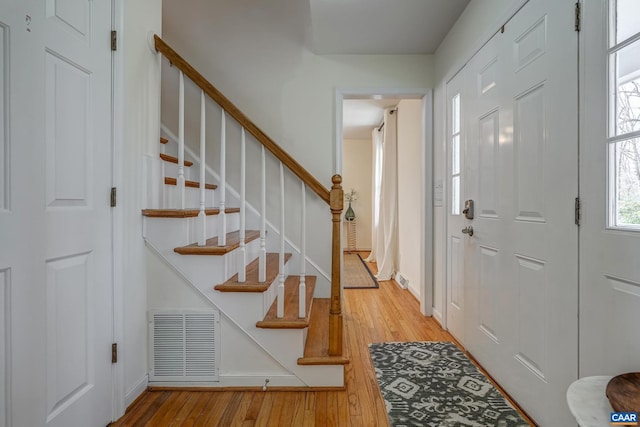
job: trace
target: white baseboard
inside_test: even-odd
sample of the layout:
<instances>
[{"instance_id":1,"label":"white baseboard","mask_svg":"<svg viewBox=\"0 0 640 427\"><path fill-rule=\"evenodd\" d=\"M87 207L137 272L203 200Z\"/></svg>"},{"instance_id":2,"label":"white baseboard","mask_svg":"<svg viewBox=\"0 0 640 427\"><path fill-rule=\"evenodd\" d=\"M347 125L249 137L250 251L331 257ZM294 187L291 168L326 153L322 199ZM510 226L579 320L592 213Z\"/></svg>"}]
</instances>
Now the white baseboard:
<instances>
[{"instance_id":1,"label":"white baseboard","mask_svg":"<svg viewBox=\"0 0 640 427\"><path fill-rule=\"evenodd\" d=\"M147 389L148 385L148 376L149 375L145 374L126 392L125 397L125 408L127 408Z\"/></svg>"},{"instance_id":2,"label":"white baseboard","mask_svg":"<svg viewBox=\"0 0 640 427\"><path fill-rule=\"evenodd\" d=\"M408 291L419 301L421 300L421 296L418 290L414 289L412 286L408 286Z\"/></svg>"},{"instance_id":3,"label":"white baseboard","mask_svg":"<svg viewBox=\"0 0 640 427\"><path fill-rule=\"evenodd\" d=\"M259 375L228 375L220 374L219 381L215 382L153 382L148 384L152 386L189 387L217 388L230 387L264 387L266 378L268 380L267 387L302 387L307 386L299 378L294 375L271 375L267 374Z\"/></svg>"},{"instance_id":4,"label":"white baseboard","mask_svg":"<svg viewBox=\"0 0 640 427\"><path fill-rule=\"evenodd\" d=\"M443 324L441 311L440 313L436 308L432 308L433 315L434 319L438 321L441 327Z\"/></svg>"}]
</instances>

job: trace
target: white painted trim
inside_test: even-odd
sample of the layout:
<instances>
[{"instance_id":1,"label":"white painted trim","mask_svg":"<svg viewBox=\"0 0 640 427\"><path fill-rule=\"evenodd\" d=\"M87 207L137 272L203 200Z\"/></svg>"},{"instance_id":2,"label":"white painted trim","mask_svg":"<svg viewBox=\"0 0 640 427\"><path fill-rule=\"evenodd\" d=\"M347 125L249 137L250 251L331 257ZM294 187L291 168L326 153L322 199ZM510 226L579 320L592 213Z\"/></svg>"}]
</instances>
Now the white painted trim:
<instances>
[{"instance_id":1,"label":"white painted trim","mask_svg":"<svg viewBox=\"0 0 640 427\"><path fill-rule=\"evenodd\" d=\"M406 290L410 292L416 299L416 300L421 301L421 299L420 295L417 294L411 287L407 287Z\"/></svg>"},{"instance_id":2,"label":"white painted trim","mask_svg":"<svg viewBox=\"0 0 640 427\"><path fill-rule=\"evenodd\" d=\"M434 216L432 196L433 178L433 89L383 89L369 88L367 89L336 89L335 104L335 125L336 129L335 140L335 173L342 175L343 170L343 121L342 103L346 99L366 99L378 95L384 98L411 99L422 99L423 118L422 170L422 182L424 186L424 194L425 200L421 213L423 228L419 250L423 265L420 275L420 281L422 288L419 299L421 313L426 316L431 316L433 303L432 299L433 293L433 244L426 244L433 241L433 220Z\"/></svg>"},{"instance_id":3,"label":"white painted trim","mask_svg":"<svg viewBox=\"0 0 640 427\"><path fill-rule=\"evenodd\" d=\"M449 168L448 164L449 154L449 146L445 143L444 156L446 165L444 169L443 186L443 207L442 205L443 216L444 252L441 266L443 273L443 277L441 303L442 312L438 312L440 316L440 323L444 330L447 330L447 314L448 282L449 278L448 263L449 246L448 231L448 206L450 206L450 202L448 178ZM446 140L447 118L447 84L442 84L441 106L443 113L443 128Z\"/></svg>"},{"instance_id":4,"label":"white painted trim","mask_svg":"<svg viewBox=\"0 0 640 427\"><path fill-rule=\"evenodd\" d=\"M147 389L148 385L148 376L149 375L145 374L136 381L135 385L129 390L125 393L124 400L125 410Z\"/></svg>"},{"instance_id":5,"label":"white painted trim","mask_svg":"<svg viewBox=\"0 0 640 427\"><path fill-rule=\"evenodd\" d=\"M11 314L13 306L12 301L12 271L11 266L0 270L0 273L5 273L5 278L4 283L0 283L0 292L4 292L4 307L0 307L0 313L4 313L4 330L0 331L0 335L4 340L3 344L5 350L3 371L4 369L4 377L0 382L0 387L4 387L4 407L5 411L4 416L0 415L0 422L3 422L5 426L13 426L13 375L12 371L13 365L13 360L12 356L14 339L13 335L12 318Z\"/></svg>"},{"instance_id":6,"label":"white painted trim","mask_svg":"<svg viewBox=\"0 0 640 427\"><path fill-rule=\"evenodd\" d=\"M124 100L125 96L124 67L124 49L121 48L112 53L112 130L112 186L118 189L124 188L123 166L124 160ZM124 213L121 205L112 208L112 222L113 316L113 342L123 343L125 335L124 316L123 254L124 250L123 244ZM116 420L125 414L129 394L125 390L126 386L125 381L124 357L120 357L119 363L112 364L112 420ZM112 0L112 29L116 30L119 35L119 41L124 39L124 0ZM120 355L124 355L121 350Z\"/></svg>"},{"instance_id":7,"label":"white painted trim","mask_svg":"<svg viewBox=\"0 0 640 427\"><path fill-rule=\"evenodd\" d=\"M433 313L433 318L439 322L442 327L443 324L443 317L441 313L437 310L434 307L432 311Z\"/></svg>"},{"instance_id":8,"label":"white painted trim","mask_svg":"<svg viewBox=\"0 0 640 427\"><path fill-rule=\"evenodd\" d=\"M423 98L423 143L421 151L422 163L422 181L424 188L424 200L421 215L423 227L420 239L422 267L420 274L421 294L419 298L421 312L426 316L432 316L434 281L434 252L433 248L434 236L434 224L435 212L433 204L434 162L434 141L433 137L434 131L433 90L429 89Z\"/></svg>"},{"instance_id":9,"label":"white painted trim","mask_svg":"<svg viewBox=\"0 0 640 427\"><path fill-rule=\"evenodd\" d=\"M309 387L295 375L283 375L281 374L273 375L265 373L263 374L248 375L220 374L218 382L150 382L150 386L190 387L214 388L231 387L263 387L265 383L265 379L269 379L268 387Z\"/></svg>"},{"instance_id":10,"label":"white painted trim","mask_svg":"<svg viewBox=\"0 0 640 427\"><path fill-rule=\"evenodd\" d=\"M317 272L317 273L330 282L330 278L329 274L317 265L314 261L307 257L306 258L307 263L313 267ZM161 124L161 130L171 142L176 143L177 137L163 124ZM185 144L185 152L193 159L200 164L200 157ZM290 248L299 254L301 254L300 248L292 242L285 236L285 242ZM246 208L255 216L260 217L260 213L252 204L247 201L246 204ZM225 187L227 192L231 194L235 198L240 198L240 194L227 183ZM219 176L210 166L206 165L207 172L216 179L219 180ZM265 220L266 225L277 233L279 234L280 230L269 221Z\"/></svg>"}]
</instances>

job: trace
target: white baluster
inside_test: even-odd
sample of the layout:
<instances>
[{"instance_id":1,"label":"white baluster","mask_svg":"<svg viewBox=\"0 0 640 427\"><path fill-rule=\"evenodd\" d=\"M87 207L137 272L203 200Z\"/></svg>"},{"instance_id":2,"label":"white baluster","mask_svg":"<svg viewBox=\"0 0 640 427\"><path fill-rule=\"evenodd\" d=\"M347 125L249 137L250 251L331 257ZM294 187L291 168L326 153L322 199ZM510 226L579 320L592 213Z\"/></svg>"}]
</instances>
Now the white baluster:
<instances>
[{"instance_id":1,"label":"white baluster","mask_svg":"<svg viewBox=\"0 0 640 427\"><path fill-rule=\"evenodd\" d=\"M240 160L241 164L240 171L241 178L240 187L240 218L239 241L239 261L238 282L242 283L246 281L246 259L245 236L245 230L246 224L245 220L246 178L246 154L245 129L242 127L241 136L241 147Z\"/></svg>"},{"instance_id":2,"label":"white baluster","mask_svg":"<svg viewBox=\"0 0 640 427\"><path fill-rule=\"evenodd\" d=\"M206 162L205 164L206 154L205 150L206 144L206 139L205 135L206 129L205 98L204 91L201 91L201 115L200 138L200 209L198 219L200 226L200 233L198 243L199 246L205 246L207 237L206 226L206 215L205 211L206 197L205 190Z\"/></svg>"},{"instance_id":3,"label":"white baluster","mask_svg":"<svg viewBox=\"0 0 640 427\"><path fill-rule=\"evenodd\" d=\"M265 147L261 145L261 196L260 219L260 241L259 264L259 282L266 282L266 164Z\"/></svg>"},{"instance_id":4,"label":"white baluster","mask_svg":"<svg viewBox=\"0 0 640 427\"><path fill-rule=\"evenodd\" d=\"M280 240L279 263L279 281L277 289L277 318L284 318L284 284L285 280L284 269L284 258L285 242L284 238L285 226L285 213L284 209L285 205L284 195L285 197L284 186L284 174L282 161L280 164Z\"/></svg>"},{"instance_id":5,"label":"white baluster","mask_svg":"<svg viewBox=\"0 0 640 427\"><path fill-rule=\"evenodd\" d=\"M182 71L180 71L179 78L179 116L178 133L179 131L178 140L178 165L177 188L180 195L180 202L179 209L185 209L185 188L184 165L184 75Z\"/></svg>"},{"instance_id":6,"label":"white baluster","mask_svg":"<svg viewBox=\"0 0 640 427\"><path fill-rule=\"evenodd\" d=\"M218 239L218 246L226 246L226 228L227 230L226 221L225 205L226 193L226 151L226 118L225 111L222 109L221 126L221 137L220 160L220 182L219 191L220 189L219 213L220 227Z\"/></svg>"},{"instance_id":7,"label":"white baluster","mask_svg":"<svg viewBox=\"0 0 640 427\"><path fill-rule=\"evenodd\" d=\"M304 182L301 182L301 187L302 191L301 196L302 209L301 227L301 258L299 290L299 317L303 319L306 315L306 190Z\"/></svg>"}]
</instances>

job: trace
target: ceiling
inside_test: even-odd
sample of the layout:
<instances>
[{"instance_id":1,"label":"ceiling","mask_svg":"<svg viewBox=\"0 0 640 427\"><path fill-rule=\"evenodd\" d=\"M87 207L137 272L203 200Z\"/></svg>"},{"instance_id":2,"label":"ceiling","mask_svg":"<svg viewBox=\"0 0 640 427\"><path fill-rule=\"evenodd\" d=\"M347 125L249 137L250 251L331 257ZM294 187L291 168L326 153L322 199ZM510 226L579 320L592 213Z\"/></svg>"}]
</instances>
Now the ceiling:
<instances>
[{"instance_id":1,"label":"ceiling","mask_svg":"<svg viewBox=\"0 0 640 427\"><path fill-rule=\"evenodd\" d=\"M309 0L311 24L311 49L317 54L433 54L457 19L471 0Z\"/></svg>"},{"instance_id":2,"label":"ceiling","mask_svg":"<svg viewBox=\"0 0 640 427\"><path fill-rule=\"evenodd\" d=\"M308 42L312 50L318 54L433 54L451 28L471 0L310 0L310 36ZM371 129L382 124L384 108L397 105L400 99L346 99L343 103L343 139L371 139Z\"/></svg>"}]
</instances>

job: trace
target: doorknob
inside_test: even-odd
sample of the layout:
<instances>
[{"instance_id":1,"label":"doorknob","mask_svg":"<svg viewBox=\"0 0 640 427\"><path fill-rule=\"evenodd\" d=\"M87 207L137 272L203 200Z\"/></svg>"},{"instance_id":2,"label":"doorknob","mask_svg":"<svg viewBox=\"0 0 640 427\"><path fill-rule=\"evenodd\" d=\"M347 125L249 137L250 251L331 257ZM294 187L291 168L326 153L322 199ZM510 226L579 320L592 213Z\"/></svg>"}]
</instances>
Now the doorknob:
<instances>
[{"instance_id":1,"label":"doorknob","mask_svg":"<svg viewBox=\"0 0 640 427\"><path fill-rule=\"evenodd\" d=\"M462 233L464 234L468 234L469 236L473 236L474 232L474 231L472 226L465 227L467 228L462 229Z\"/></svg>"}]
</instances>

